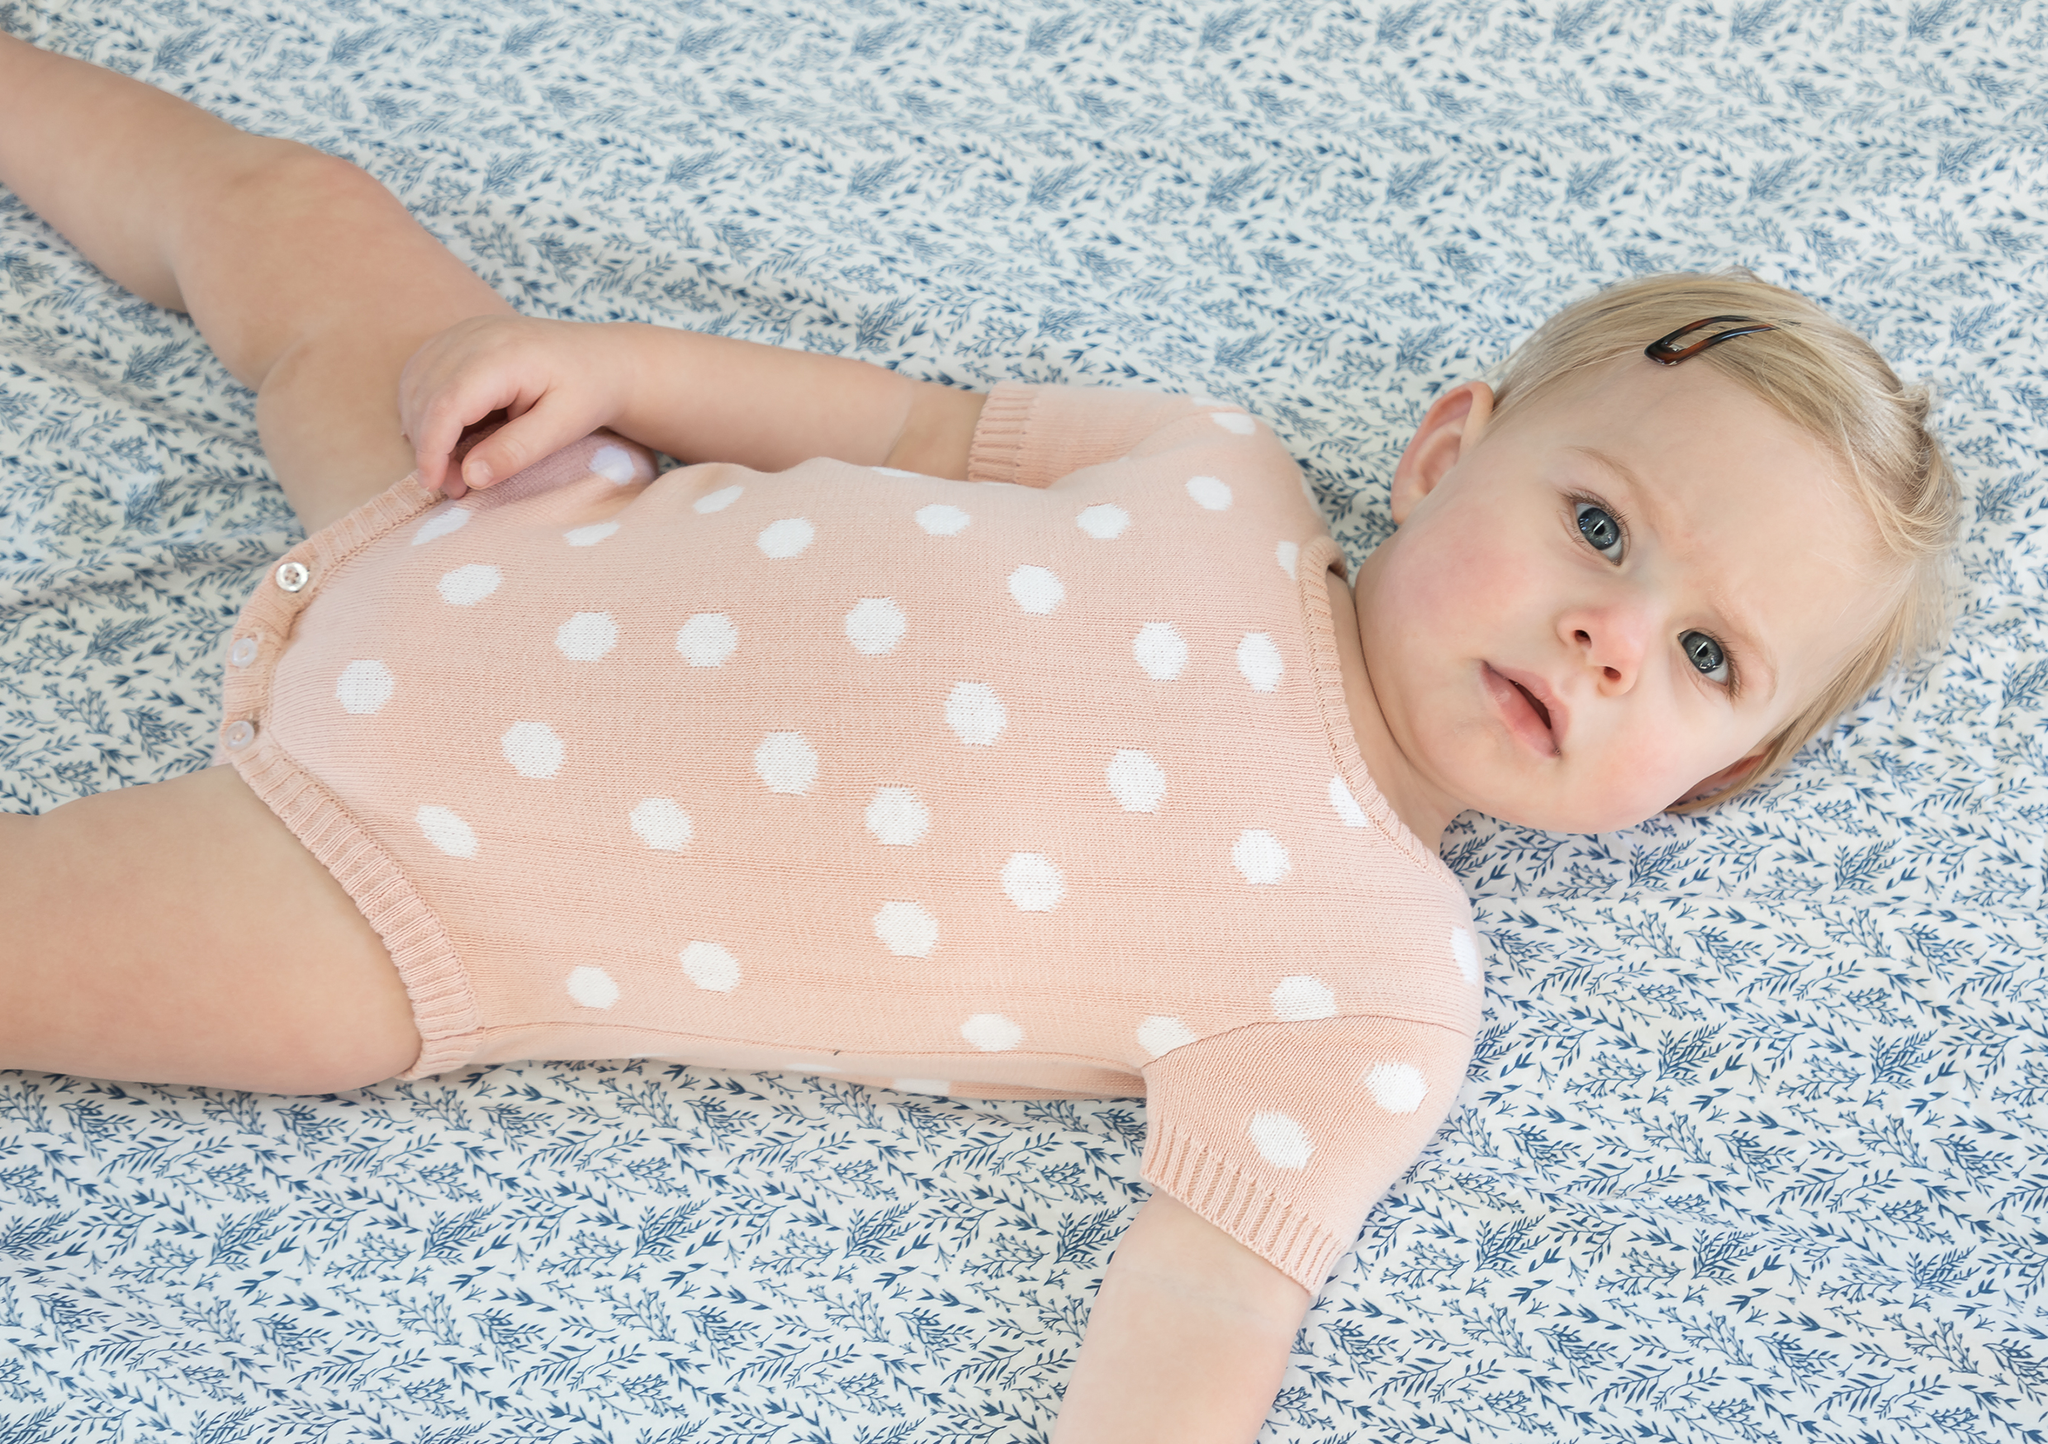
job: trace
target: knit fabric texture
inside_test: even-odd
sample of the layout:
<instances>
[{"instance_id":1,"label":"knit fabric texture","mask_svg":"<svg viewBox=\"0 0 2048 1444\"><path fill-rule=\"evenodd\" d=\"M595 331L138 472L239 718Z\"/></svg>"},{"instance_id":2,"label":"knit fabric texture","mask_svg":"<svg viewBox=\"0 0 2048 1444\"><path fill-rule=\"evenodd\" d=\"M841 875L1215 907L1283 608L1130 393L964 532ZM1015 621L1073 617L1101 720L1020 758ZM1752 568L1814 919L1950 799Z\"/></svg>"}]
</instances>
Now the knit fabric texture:
<instances>
[{"instance_id":1,"label":"knit fabric texture","mask_svg":"<svg viewBox=\"0 0 2048 1444\"><path fill-rule=\"evenodd\" d=\"M723 1068L796 1071L968 1097L1147 1096L1145 1177L1315 1291L1377 1197L1413 1163L1450 1108L1470 1054L1482 982L1476 935L1459 883L1387 806L1362 764L1349 723L1325 573L1343 563L1293 461L1262 422L1224 403L1144 391L1003 385L987 401L964 482L818 459L772 475L714 463L657 475L649 452L601 432L486 491L446 502L408 478L289 552L246 606L230 639L220 752L334 874L384 940L411 996L424 1047L408 1077L505 1060L658 1057Z\"/></svg>"}]
</instances>

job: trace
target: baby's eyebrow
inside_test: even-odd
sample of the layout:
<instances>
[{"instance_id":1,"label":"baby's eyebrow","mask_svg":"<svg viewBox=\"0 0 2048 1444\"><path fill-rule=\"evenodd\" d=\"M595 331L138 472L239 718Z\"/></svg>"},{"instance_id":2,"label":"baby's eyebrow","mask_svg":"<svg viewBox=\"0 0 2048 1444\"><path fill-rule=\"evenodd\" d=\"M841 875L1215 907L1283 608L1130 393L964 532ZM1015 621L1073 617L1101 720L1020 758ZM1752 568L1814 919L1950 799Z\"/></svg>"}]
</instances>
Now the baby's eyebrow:
<instances>
[{"instance_id":1,"label":"baby's eyebrow","mask_svg":"<svg viewBox=\"0 0 2048 1444\"><path fill-rule=\"evenodd\" d=\"M1775 657L1756 628L1747 619L1748 614L1720 586L1708 586L1714 611L1728 627L1723 640L1733 644L1744 696L1766 702L1776 691L1777 669ZM1620 459L1592 445L1572 444L1565 448L1609 470L1627 487L1633 508L1649 514L1650 531L1657 532L1662 515L1661 496Z\"/></svg>"},{"instance_id":2,"label":"baby's eyebrow","mask_svg":"<svg viewBox=\"0 0 2048 1444\"><path fill-rule=\"evenodd\" d=\"M1655 498L1636 473L1619 459L1596 447L1584 444L1570 444L1566 449L1589 459L1611 471L1639 497L1647 502L1654 503Z\"/></svg>"},{"instance_id":3,"label":"baby's eyebrow","mask_svg":"<svg viewBox=\"0 0 2048 1444\"><path fill-rule=\"evenodd\" d=\"M1571 444L1565 450L1592 461L1613 473L1629 491L1630 510L1646 514L1651 532L1660 532L1665 529L1660 525L1664 518L1662 499L1653 487L1648 486L1636 472L1615 456L1596 447L1585 444Z\"/></svg>"}]
</instances>

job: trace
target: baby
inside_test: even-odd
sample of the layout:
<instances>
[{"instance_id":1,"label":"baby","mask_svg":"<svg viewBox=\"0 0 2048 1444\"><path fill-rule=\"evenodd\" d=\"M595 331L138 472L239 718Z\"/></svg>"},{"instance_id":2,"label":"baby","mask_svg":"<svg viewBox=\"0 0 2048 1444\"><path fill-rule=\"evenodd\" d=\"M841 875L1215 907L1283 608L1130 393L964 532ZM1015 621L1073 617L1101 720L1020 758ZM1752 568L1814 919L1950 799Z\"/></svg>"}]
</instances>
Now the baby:
<instances>
[{"instance_id":1,"label":"baby","mask_svg":"<svg viewBox=\"0 0 2048 1444\"><path fill-rule=\"evenodd\" d=\"M1393 534L1352 575L1279 439L1235 405L1157 393L1004 384L975 395L852 362L648 326L520 319L359 170L295 145L251 137L146 86L0 38L0 179L136 295L189 314L257 402L263 444L309 535L268 573L227 638L219 767L0 824L0 1067L312 1093L517 1059L652 1057L976 1097L1147 1096L1146 1203L1110 1263L1055 1439L1249 1440L1266 1416L1304 1312L1376 1198L1414 1162L1455 1099L1481 1006L1480 944L1460 888L1435 855L1445 825L1468 807L1535 828L1599 832L1721 799L1769 774L1937 628L1957 492L1918 393L1818 307L1743 274L1647 277L1577 303L1541 327L1491 383L1467 380L1432 403L1392 475Z\"/></svg>"}]
</instances>

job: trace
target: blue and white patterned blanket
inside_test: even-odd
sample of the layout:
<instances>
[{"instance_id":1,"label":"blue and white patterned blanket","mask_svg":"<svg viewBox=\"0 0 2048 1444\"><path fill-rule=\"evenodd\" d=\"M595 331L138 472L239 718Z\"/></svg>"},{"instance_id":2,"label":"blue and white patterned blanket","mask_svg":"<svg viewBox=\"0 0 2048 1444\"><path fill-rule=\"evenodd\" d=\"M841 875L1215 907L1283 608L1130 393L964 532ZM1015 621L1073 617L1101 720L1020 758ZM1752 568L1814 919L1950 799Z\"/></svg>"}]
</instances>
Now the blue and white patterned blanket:
<instances>
[{"instance_id":1,"label":"blue and white patterned blanket","mask_svg":"<svg viewBox=\"0 0 2048 1444\"><path fill-rule=\"evenodd\" d=\"M1446 841L1490 942L1489 1014L1455 1121L1370 1222L1308 1319L1266 1440L2041 1441L2048 1398L2048 981L2041 926L2048 806L2048 564L2042 455L2048 418L2048 13L2037 0L1416 0L930 0L608 0L6 0L0 26L366 165L504 294L533 314L666 322L873 358L925 376L1159 383L1236 398L1276 423L1355 555L1386 531L1385 478L1422 405L1576 293L1644 270L1741 262L1819 299L1948 396L1940 416L1972 498L1954 643L1882 690L1768 788L1716 813L1593 838L1543 835L1466 817ZM0 1073L0 1441L1025 1441L1045 1438L1113 1240L1140 1205L1141 1102L970 1105L802 1079L626 1064L505 1068L313 1101ZM220 636L264 563L298 535L257 447L251 405L185 323L120 293L9 197L0 194L0 806L23 812L208 761Z\"/></svg>"}]
</instances>

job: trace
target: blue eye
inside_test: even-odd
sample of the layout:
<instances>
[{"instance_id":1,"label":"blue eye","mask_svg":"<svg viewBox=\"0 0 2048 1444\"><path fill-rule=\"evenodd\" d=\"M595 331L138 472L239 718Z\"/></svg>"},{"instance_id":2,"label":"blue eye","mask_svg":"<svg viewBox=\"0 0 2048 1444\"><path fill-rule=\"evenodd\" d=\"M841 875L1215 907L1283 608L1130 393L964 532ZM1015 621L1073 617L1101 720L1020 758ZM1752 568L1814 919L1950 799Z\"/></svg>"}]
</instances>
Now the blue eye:
<instances>
[{"instance_id":1,"label":"blue eye","mask_svg":"<svg viewBox=\"0 0 2048 1444\"><path fill-rule=\"evenodd\" d=\"M1694 630L1680 635L1680 644L1694 668L1713 681L1726 684L1730 679L1731 673L1723 648L1708 634Z\"/></svg>"},{"instance_id":2,"label":"blue eye","mask_svg":"<svg viewBox=\"0 0 2048 1444\"><path fill-rule=\"evenodd\" d=\"M1622 559L1623 536L1619 523L1606 509L1594 503L1582 501L1575 503L1575 513L1578 529L1589 545L1613 562L1619 564Z\"/></svg>"}]
</instances>

